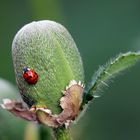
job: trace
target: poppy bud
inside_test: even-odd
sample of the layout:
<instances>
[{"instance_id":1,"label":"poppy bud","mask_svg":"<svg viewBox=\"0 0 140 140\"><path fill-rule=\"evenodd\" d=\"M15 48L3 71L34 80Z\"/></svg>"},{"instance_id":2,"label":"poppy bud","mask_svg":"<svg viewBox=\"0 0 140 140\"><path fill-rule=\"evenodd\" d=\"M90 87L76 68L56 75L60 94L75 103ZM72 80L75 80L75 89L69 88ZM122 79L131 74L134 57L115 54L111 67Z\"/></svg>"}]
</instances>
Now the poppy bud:
<instances>
[{"instance_id":1,"label":"poppy bud","mask_svg":"<svg viewBox=\"0 0 140 140\"><path fill-rule=\"evenodd\" d=\"M42 116L42 113L38 112L48 113L46 116L48 115L52 117L50 121L54 121L53 122L52 126L58 125L69 122L73 121L78 114L82 101L84 84L82 84L84 81L84 74L82 62L81 58L75 43L68 31L61 25L55 22L47 20L42 21L33 22L26 25L22 28L18 32L15 37L12 46L12 54L17 84L21 95L24 101L32 112L33 110ZM36 72L38 76L38 80L35 84L31 84L28 82L36 77L27 77L33 73L26 75L27 80L25 80L25 76L23 77L23 68L30 68L31 70Z\"/></svg>"}]
</instances>

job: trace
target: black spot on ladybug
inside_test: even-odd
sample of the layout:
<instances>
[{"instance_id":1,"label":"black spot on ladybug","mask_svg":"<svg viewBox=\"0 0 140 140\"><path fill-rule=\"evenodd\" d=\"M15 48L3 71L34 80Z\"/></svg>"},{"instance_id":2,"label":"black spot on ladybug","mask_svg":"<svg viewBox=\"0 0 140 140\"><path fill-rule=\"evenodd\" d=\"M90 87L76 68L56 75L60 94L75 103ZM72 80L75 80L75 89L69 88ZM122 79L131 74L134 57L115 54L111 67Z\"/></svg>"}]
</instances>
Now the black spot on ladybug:
<instances>
[{"instance_id":1,"label":"black spot on ladybug","mask_svg":"<svg viewBox=\"0 0 140 140\"><path fill-rule=\"evenodd\" d=\"M26 82L31 85L36 84L38 80L38 74L32 69L27 68L29 67L25 67L23 70L23 77Z\"/></svg>"}]
</instances>

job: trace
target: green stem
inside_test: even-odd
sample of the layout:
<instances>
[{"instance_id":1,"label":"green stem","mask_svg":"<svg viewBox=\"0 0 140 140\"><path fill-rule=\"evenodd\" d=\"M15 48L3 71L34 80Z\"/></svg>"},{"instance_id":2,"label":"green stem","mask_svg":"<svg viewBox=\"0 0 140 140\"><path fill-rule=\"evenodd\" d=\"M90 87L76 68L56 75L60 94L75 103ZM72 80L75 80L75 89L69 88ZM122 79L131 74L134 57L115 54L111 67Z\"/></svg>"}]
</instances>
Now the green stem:
<instances>
[{"instance_id":1,"label":"green stem","mask_svg":"<svg viewBox=\"0 0 140 140\"><path fill-rule=\"evenodd\" d=\"M55 140L72 140L71 136L70 135L69 130L64 127L59 127L61 128L57 128L53 129L53 133Z\"/></svg>"}]
</instances>

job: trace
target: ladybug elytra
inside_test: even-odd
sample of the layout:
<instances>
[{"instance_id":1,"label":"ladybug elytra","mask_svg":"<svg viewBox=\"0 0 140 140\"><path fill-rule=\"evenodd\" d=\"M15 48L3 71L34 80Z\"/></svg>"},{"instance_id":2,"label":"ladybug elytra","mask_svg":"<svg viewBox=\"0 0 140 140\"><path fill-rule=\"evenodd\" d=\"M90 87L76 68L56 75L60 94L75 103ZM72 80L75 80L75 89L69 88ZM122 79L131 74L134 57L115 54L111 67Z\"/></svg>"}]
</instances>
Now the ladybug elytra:
<instances>
[{"instance_id":1,"label":"ladybug elytra","mask_svg":"<svg viewBox=\"0 0 140 140\"><path fill-rule=\"evenodd\" d=\"M30 69L27 67L26 66L23 70L23 77L28 84L36 84L38 80L38 75L34 70Z\"/></svg>"}]
</instances>

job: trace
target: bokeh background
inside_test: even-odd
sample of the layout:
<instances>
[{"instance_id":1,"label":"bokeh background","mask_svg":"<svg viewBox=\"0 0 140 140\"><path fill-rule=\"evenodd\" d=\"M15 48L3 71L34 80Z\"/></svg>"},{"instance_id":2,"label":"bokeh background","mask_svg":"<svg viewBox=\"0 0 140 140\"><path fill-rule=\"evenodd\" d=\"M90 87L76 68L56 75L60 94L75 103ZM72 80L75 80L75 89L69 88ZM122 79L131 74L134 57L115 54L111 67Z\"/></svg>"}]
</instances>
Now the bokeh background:
<instances>
[{"instance_id":1,"label":"bokeh background","mask_svg":"<svg viewBox=\"0 0 140 140\"><path fill-rule=\"evenodd\" d=\"M11 55L11 46L13 38L17 31L24 25L32 21L46 19L57 21L64 25L72 35L77 45L83 59L84 69L85 67L86 82L89 81L93 73L97 70L99 66L107 62L110 58L115 56L121 52L134 51L140 50L140 0L105 0L107 1L99 0L88 0L84 1L78 0L24 0L1 0L0 3L0 77L5 79L12 83L15 87L15 81ZM139 140L140 138L140 71L140 64L113 80L116 82L111 83L109 88L105 90L103 96L93 101L85 114L81 119L78 124L74 125L72 129L72 134L75 140ZM11 114L3 110L0 110L0 140L30 140L29 133L32 134L29 130L38 131L29 128L35 127L34 126L21 119L13 117ZM17 91L10 85L11 90L9 92L8 88L1 84L0 95L0 99L4 96L12 97L16 95ZM45 139L50 138L44 131Z\"/></svg>"}]
</instances>

